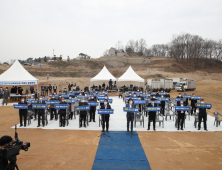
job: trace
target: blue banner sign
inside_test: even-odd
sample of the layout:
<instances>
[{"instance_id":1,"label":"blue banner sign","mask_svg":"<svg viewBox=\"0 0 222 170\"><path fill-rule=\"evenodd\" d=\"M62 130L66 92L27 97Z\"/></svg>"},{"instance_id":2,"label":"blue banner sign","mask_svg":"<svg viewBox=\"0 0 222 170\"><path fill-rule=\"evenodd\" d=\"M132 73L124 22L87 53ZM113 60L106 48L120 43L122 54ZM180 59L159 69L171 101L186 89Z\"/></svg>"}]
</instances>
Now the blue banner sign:
<instances>
[{"instance_id":1,"label":"blue banner sign","mask_svg":"<svg viewBox=\"0 0 222 170\"><path fill-rule=\"evenodd\" d=\"M175 98L176 103L177 102L180 102L181 99L183 99L183 101L186 101L187 98Z\"/></svg>"},{"instance_id":2,"label":"blue banner sign","mask_svg":"<svg viewBox=\"0 0 222 170\"><path fill-rule=\"evenodd\" d=\"M159 92L159 95L166 95L166 92Z\"/></svg>"},{"instance_id":3,"label":"blue banner sign","mask_svg":"<svg viewBox=\"0 0 222 170\"><path fill-rule=\"evenodd\" d=\"M27 104L14 104L14 109L28 109L28 108Z\"/></svg>"},{"instance_id":4,"label":"blue banner sign","mask_svg":"<svg viewBox=\"0 0 222 170\"><path fill-rule=\"evenodd\" d=\"M201 96L191 96L191 100L201 100Z\"/></svg>"},{"instance_id":5,"label":"blue banner sign","mask_svg":"<svg viewBox=\"0 0 222 170\"><path fill-rule=\"evenodd\" d=\"M134 104L146 104L146 100L136 100L135 99Z\"/></svg>"},{"instance_id":6,"label":"blue banner sign","mask_svg":"<svg viewBox=\"0 0 222 170\"><path fill-rule=\"evenodd\" d=\"M138 113L139 112L139 108L133 108L127 107L123 107L123 111L126 112L131 112Z\"/></svg>"},{"instance_id":7,"label":"blue banner sign","mask_svg":"<svg viewBox=\"0 0 222 170\"><path fill-rule=\"evenodd\" d=\"M39 101L37 100L31 100L32 105L33 104L35 104Z\"/></svg>"},{"instance_id":8,"label":"blue banner sign","mask_svg":"<svg viewBox=\"0 0 222 170\"><path fill-rule=\"evenodd\" d=\"M108 101L108 103L112 103L112 99L107 99ZM100 100L100 103L104 103L104 100Z\"/></svg>"},{"instance_id":9,"label":"blue banner sign","mask_svg":"<svg viewBox=\"0 0 222 170\"><path fill-rule=\"evenodd\" d=\"M144 100L148 101L151 100L151 97L147 98L149 97L145 98Z\"/></svg>"},{"instance_id":10,"label":"blue banner sign","mask_svg":"<svg viewBox=\"0 0 222 170\"><path fill-rule=\"evenodd\" d=\"M98 114L113 114L114 110L112 109L98 109Z\"/></svg>"},{"instance_id":11,"label":"blue banner sign","mask_svg":"<svg viewBox=\"0 0 222 170\"><path fill-rule=\"evenodd\" d=\"M75 99L74 98L72 99L65 99L65 102L70 103L75 103Z\"/></svg>"},{"instance_id":12,"label":"blue banner sign","mask_svg":"<svg viewBox=\"0 0 222 170\"><path fill-rule=\"evenodd\" d=\"M88 106L76 106L76 111L81 111L90 110L90 107Z\"/></svg>"},{"instance_id":13,"label":"blue banner sign","mask_svg":"<svg viewBox=\"0 0 222 170\"><path fill-rule=\"evenodd\" d=\"M163 101L169 101L169 98L163 98L159 97L158 100Z\"/></svg>"},{"instance_id":14,"label":"blue banner sign","mask_svg":"<svg viewBox=\"0 0 222 170\"><path fill-rule=\"evenodd\" d=\"M45 104L48 105L55 105L60 103L60 101L49 101Z\"/></svg>"},{"instance_id":15,"label":"blue banner sign","mask_svg":"<svg viewBox=\"0 0 222 170\"><path fill-rule=\"evenodd\" d=\"M56 99L57 98L60 96L58 94L54 94ZM49 97L52 97L52 94L49 94Z\"/></svg>"},{"instance_id":16,"label":"blue banner sign","mask_svg":"<svg viewBox=\"0 0 222 170\"><path fill-rule=\"evenodd\" d=\"M98 106L100 104L97 102L88 102L88 105L91 106Z\"/></svg>"},{"instance_id":17,"label":"blue banner sign","mask_svg":"<svg viewBox=\"0 0 222 170\"><path fill-rule=\"evenodd\" d=\"M212 108L212 105L209 103L196 103L196 107L199 108L208 108L208 109Z\"/></svg>"},{"instance_id":18,"label":"blue banner sign","mask_svg":"<svg viewBox=\"0 0 222 170\"><path fill-rule=\"evenodd\" d=\"M182 95L183 98L190 98L192 96L190 95Z\"/></svg>"},{"instance_id":19,"label":"blue banner sign","mask_svg":"<svg viewBox=\"0 0 222 170\"><path fill-rule=\"evenodd\" d=\"M148 94L141 94L140 96L144 97L148 97Z\"/></svg>"},{"instance_id":20,"label":"blue banner sign","mask_svg":"<svg viewBox=\"0 0 222 170\"><path fill-rule=\"evenodd\" d=\"M46 104L32 104L32 109L46 109Z\"/></svg>"},{"instance_id":21,"label":"blue banner sign","mask_svg":"<svg viewBox=\"0 0 222 170\"><path fill-rule=\"evenodd\" d=\"M67 104L56 104L55 107L55 109L69 109L69 105Z\"/></svg>"},{"instance_id":22,"label":"blue banner sign","mask_svg":"<svg viewBox=\"0 0 222 170\"><path fill-rule=\"evenodd\" d=\"M138 97L126 97L125 100L129 100L130 98L134 100L138 100Z\"/></svg>"},{"instance_id":23,"label":"blue banner sign","mask_svg":"<svg viewBox=\"0 0 222 170\"><path fill-rule=\"evenodd\" d=\"M190 111L190 106L176 106L175 109L175 111Z\"/></svg>"},{"instance_id":24,"label":"blue banner sign","mask_svg":"<svg viewBox=\"0 0 222 170\"><path fill-rule=\"evenodd\" d=\"M48 101L48 98L45 97L44 96L42 101Z\"/></svg>"},{"instance_id":25,"label":"blue banner sign","mask_svg":"<svg viewBox=\"0 0 222 170\"><path fill-rule=\"evenodd\" d=\"M159 107L147 107L146 110L146 111L150 112L148 111L161 111L161 108Z\"/></svg>"},{"instance_id":26,"label":"blue banner sign","mask_svg":"<svg viewBox=\"0 0 222 170\"><path fill-rule=\"evenodd\" d=\"M32 100L36 100L33 98L29 98L31 99L26 99L27 104L28 103L31 103Z\"/></svg>"},{"instance_id":27,"label":"blue banner sign","mask_svg":"<svg viewBox=\"0 0 222 170\"><path fill-rule=\"evenodd\" d=\"M151 92L151 94L150 92L151 96L156 95L156 92Z\"/></svg>"},{"instance_id":28,"label":"blue banner sign","mask_svg":"<svg viewBox=\"0 0 222 170\"><path fill-rule=\"evenodd\" d=\"M155 100L154 103L159 104L161 104L161 101L159 100ZM148 100L149 103L151 103L151 100Z\"/></svg>"},{"instance_id":29,"label":"blue banner sign","mask_svg":"<svg viewBox=\"0 0 222 170\"><path fill-rule=\"evenodd\" d=\"M85 95L77 95L77 98L85 98Z\"/></svg>"},{"instance_id":30,"label":"blue banner sign","mask_svg":"<svg viewBox=\"0 0 222 170\"><path fill-rule=\"evenodd\" d=\"M91 95L93 95L93 97L97 97L98 96L94 94L88 94L87 97L91 97Z\"/></svg>"}]
</instances>

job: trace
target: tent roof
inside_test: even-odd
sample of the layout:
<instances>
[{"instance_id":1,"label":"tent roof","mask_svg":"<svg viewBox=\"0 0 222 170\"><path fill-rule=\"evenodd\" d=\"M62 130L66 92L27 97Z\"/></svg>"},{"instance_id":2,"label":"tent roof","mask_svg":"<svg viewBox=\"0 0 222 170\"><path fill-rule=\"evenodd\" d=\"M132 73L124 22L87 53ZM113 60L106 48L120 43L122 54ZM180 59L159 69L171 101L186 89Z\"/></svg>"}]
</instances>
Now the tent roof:
<instances>
[{"instance_id":1,"label":"tent roof","mask_svg":"<svg viewBox=\"0 0 222 170\"><path fill-rule=\"evenodd\" d=\"M39 80L33 76L22 66L18 60L16 60L12 66L10 68L0 75L0 85L29 85L38 84Z\"/></svg>"},{"instance_id":2,"label":"tent roof","mask_svg":"<svg viewBox=\"0 0 222 170\"><path fill-rule=\"evenodd\" d=\"M124 74L119 78L118 77L118 82L125 81L133 81L140 82L144 82L144 78L143 80L139 75L136 74L134 70L133 70L131 66L130 66Z\"/></svg>"},{"instance_id":3,"label":"tent roof","mask_svg":"<svg viewBox=\"0 0 222 170\"><path fill-rule=\"evenodd\" d=\"M89 80L92 81L106 81L112 79L112 81L116 81L117 79L110 73L106 67L105 65L102 70L94 77L91 79Z\"/></svg>"}]
</instances>

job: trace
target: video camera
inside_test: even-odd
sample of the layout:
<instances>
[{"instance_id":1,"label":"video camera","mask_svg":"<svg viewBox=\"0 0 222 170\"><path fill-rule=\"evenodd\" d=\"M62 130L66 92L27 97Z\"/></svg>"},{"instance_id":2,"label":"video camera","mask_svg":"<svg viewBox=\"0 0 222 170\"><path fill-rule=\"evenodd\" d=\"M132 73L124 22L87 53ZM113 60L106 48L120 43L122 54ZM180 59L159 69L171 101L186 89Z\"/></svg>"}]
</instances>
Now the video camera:
<instances>
[{"instance_id":1,"label":"video camera","mask_svg":"<svg viewBox=\"0 0 222 170\"><path fill-rule=\"evenodd\" d=\"M7 146L3 148L0 151L0 158L6 160L10 161L9 165L10 164L11 166L9 167L13 167L13 165L15 169L15 166L18 170L18 167L16 163L16 156L19 155L20 150L28 151L28 149L30 146L30 142L26 142L24 143L18 139L18 135L16 129L17 131L17 127L15 124L15 140L5 145Z\"/></svg>"}]
</instances>

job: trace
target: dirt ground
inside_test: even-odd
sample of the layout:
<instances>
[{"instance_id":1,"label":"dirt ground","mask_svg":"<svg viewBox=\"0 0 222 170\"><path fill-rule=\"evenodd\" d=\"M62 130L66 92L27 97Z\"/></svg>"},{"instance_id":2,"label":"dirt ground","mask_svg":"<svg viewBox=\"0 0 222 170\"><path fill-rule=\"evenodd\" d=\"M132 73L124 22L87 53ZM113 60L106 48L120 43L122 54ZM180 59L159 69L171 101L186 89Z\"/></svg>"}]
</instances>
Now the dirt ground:
<instances>
[{"instance_id":1,"label":"dirt ground","mask_svg":"<svg viewBox=\"0 0 222 170\"><path fill-rule=\"evenodd\" d=\"M25 170L35 169L54 170L67 169L87 170L92 168L100 138L98 136L100 135L100 131L87 131L65 130L53 130L31 129L18 129L19 140L31 142L31 146L28 152L21 151L18 157L18 164L20 169ZM222 169L222 132L138 132L139 137L151 167L153 170L166 169L218 169ZM213 107L208 113L212 115L213 110L221 112L222 82L218 81L209 80L207 81L201 81L197 82L197 89L195 93L205 98L205 102L212 103ZM12 106L4 107L0 106L0 136L7 135L14 136L14 129L11 129L12 126L19 123L18 110L14 110ZM173 90L170 95L175 98L179 93ZM187 94L191 94L193 92L187 92Z\"/></svg>"}]
</instances>

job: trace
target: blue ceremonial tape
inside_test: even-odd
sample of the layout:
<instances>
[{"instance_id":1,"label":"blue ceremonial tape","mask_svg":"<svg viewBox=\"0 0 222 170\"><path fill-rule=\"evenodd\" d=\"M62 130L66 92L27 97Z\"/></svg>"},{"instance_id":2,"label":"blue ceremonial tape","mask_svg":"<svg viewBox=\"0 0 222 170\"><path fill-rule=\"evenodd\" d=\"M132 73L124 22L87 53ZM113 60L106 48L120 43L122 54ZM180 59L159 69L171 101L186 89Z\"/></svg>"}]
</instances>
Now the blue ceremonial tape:
<instances>
[{"instance_id":1,"label":"blue ceremonial tape","mask_svg":"<svg viewBox=\"0 0 222 170\"><path fill-rule=\"evenodd\" d=\"M28 109L28 108L27 104L14 104L14 109Z\"/></svg>"},{"instance_id":2,"label":"blue ceremonial tape","mask_svg":"<svg viewBox=\"0 0 222 170\"><path fill-rule=\"evenodd\" d=\"M57 98L60 96L58 94L54 94L56 99ZM49 94L49 97L52 97L52 94Z\"/></svg>"},{"instance_id":3,"label":"blue ceremonial tape","mask_svg":"<svg viewBox=\"0 0 222 170\"><path fill-rule=\"evenodd\" d=\"M59 104L60 101L47 101L46 105L54 105Z\"/></svg>"},{"instance_id":4,"label":"blue ceremonial tape","mask_svg":"<svg viewBox=\"0 0 222 170\"><path fill-rule=\"evenodd\" d=\"M90 110L90 107L88 106L76 106L76 111L81 111Z\"/></svg>"},{"instance_id":5,"label":"blue ceremonial tape","mask_svg":"<svg viewBox=\"0 0 222 170\"><path fill-rule=\"evenodd\" d=\"M183 98L190 98L192 96L190 95L182 95Z\"/></svg>"},{"instance_id":6,"label":"blue ceremonial tape","mask_svg":"<svg viewBox=\"0 0 222 170\"><path fill-rule=\"evenodd\" d=\"M113 114L114 110L112 109L98 109L98 114Z\"/></svg>"},{"instance_id":7,"label":"blue ceremonial tape","mask_svg":"<svg viewBox=\"0 0 222 170\"><path fill-rule=\"evenodd\" d=\"M146 104L146 100L136 100L135 99L134 104Z\"/></svg>"},{"instance_id":8,"label":"blue ceremonial tape","mask_svg":"<svg viewBox=\"0 0 222 170\"><path fill-rule=\"evenodd\" d=\"M108 103L112 103L112 99L107 99L108 101ZM104 103L104 100L100 100L100 103Z\"/></svg>"},{"instance_id":9,"label":"blue ceremonial tape","mask_svg":"<svg viewBox=\"0 0 222 170\"><path fill-rule=\"evenodd\" d=\"M159 100L155 100L154 103L159 104L161 104L161 101ZM148 100L149 103L151 103L151 100Z\"/></svg>"},{"instance_id":10,"label":"blue ceremonial tape","mask_svg":"<svg viewBox=\"0 0 222 170\"><path fill-rule=\"evenodd\" d=\"M126 112L131 112L138 113L139 112L139 108L133 108L127 107L123 107L123 111Z\"/></svg>"},{"instance_id":11,"label":"blue ceremonial tape","mask_svg":"<svg viewBox=\"0 0 222 170\"><path fill-rule=\"evenodd\" d=\"M67 104L56 104L55 107L55 109L69 109L69 105Z\"/></svg>"},{"instance_id":12,"label":"blue ceremonial tape","mask_svg":"<svg viewBox=\"0 0 222 170\"><path fill-rule=\"evenodd\" d=\"M46 109L46 104L32 104L32 109Z\"/></svg>"},{"instance_id":13,"label":"blue ceremonial tape","mask_svg":"<svg viewBox=\"0 0 222 170\"><path fill-rule=\"evenodd\" d=\"M196 107L199 108L210 108L208 109L212 108L212 105L209 103L196 103Z\"/></svg>"},{"instance_id":14,"label":"blue ceremonial tape","mask_svg":"<svg viewBox=\"0 0 222 170\"><path fill-rule=\"evenodd\" d=\"M201 96L191 96L191 100L201 100Z\"/></svg>"},{"instance_id":15,"label":"blue ceremonial tape","mask_svg":"<svg viewBox=\"0 0 222 170\"><path fill-rule=\"evenodd\" d=\"M138 97L126 97L125 100L129 100L130 98L134 100L138 100Z\"/></svg>"},{"instance_id":16,"label":"blue ceremonial tape","mask_svg":"<svg viewBox=\"0 0 222 170\"><path fill-rule=\"evenodd\" d=\"M169 98L163 98L159 97L158 100L163 101L169 101Z\"/></svg>"},{"instance_id":17,"label":"blue ceremonial tape","mask_svg":"<svg viewBox=\"0 0 222 170\"><path fill-rule=\"evenodd\" d=\"M187 98L175 98L176 103L177 102L180 102L181 99L183 99L183 101L186 101Z\"/></svg>"},{"instance_id":18,"label":"blue ceremonial tape","mask_svg":"<svg viewBox=\"0 0 222 170\"><path fill-rule=\"evenodd\" d=\"M159 95L166 95L166 92L159 92Z\"/></svg>"},{"instance_id":19,"label":"blue ceremonial tape","mask_svg":"<svg viewBox=\"0 0 222 170\"><path fill-rule=\"evenodd\" d=\"M74 98L72 99L65 99L65 102L70 103L75 103L75 99Z\"/></svg>"},{"instance_id":20,"label":"blue ceremonial tape","mask_svg":"<svg viewBox=\"0 0 222 170\"><path fill-rule=\"evenodd\" d=\"M190 106L176 106L175 109L175 111L190 111Z\"/></svg>"},{"instance_id":21,"label":"blue ceremonial tape","mask_svg":"<svg viewBox=\"0 0 222 170\"><path fill-rule=\"evenodd\" d=\"M147 107L146 110L146 111L150 112L148 111L160 111L162 109L159 107Z\"/></svg>"},{"instance_id":22,"label":"blue ceremonial tape","mask_svg":"<svg viewBox=\"0 0 222 170\"><path fill-rule=\"evenodd\" d=\"M88 105L91 106L98 106L100 104L97 102L88 102Z\"/></svg>"}]
</instances>

